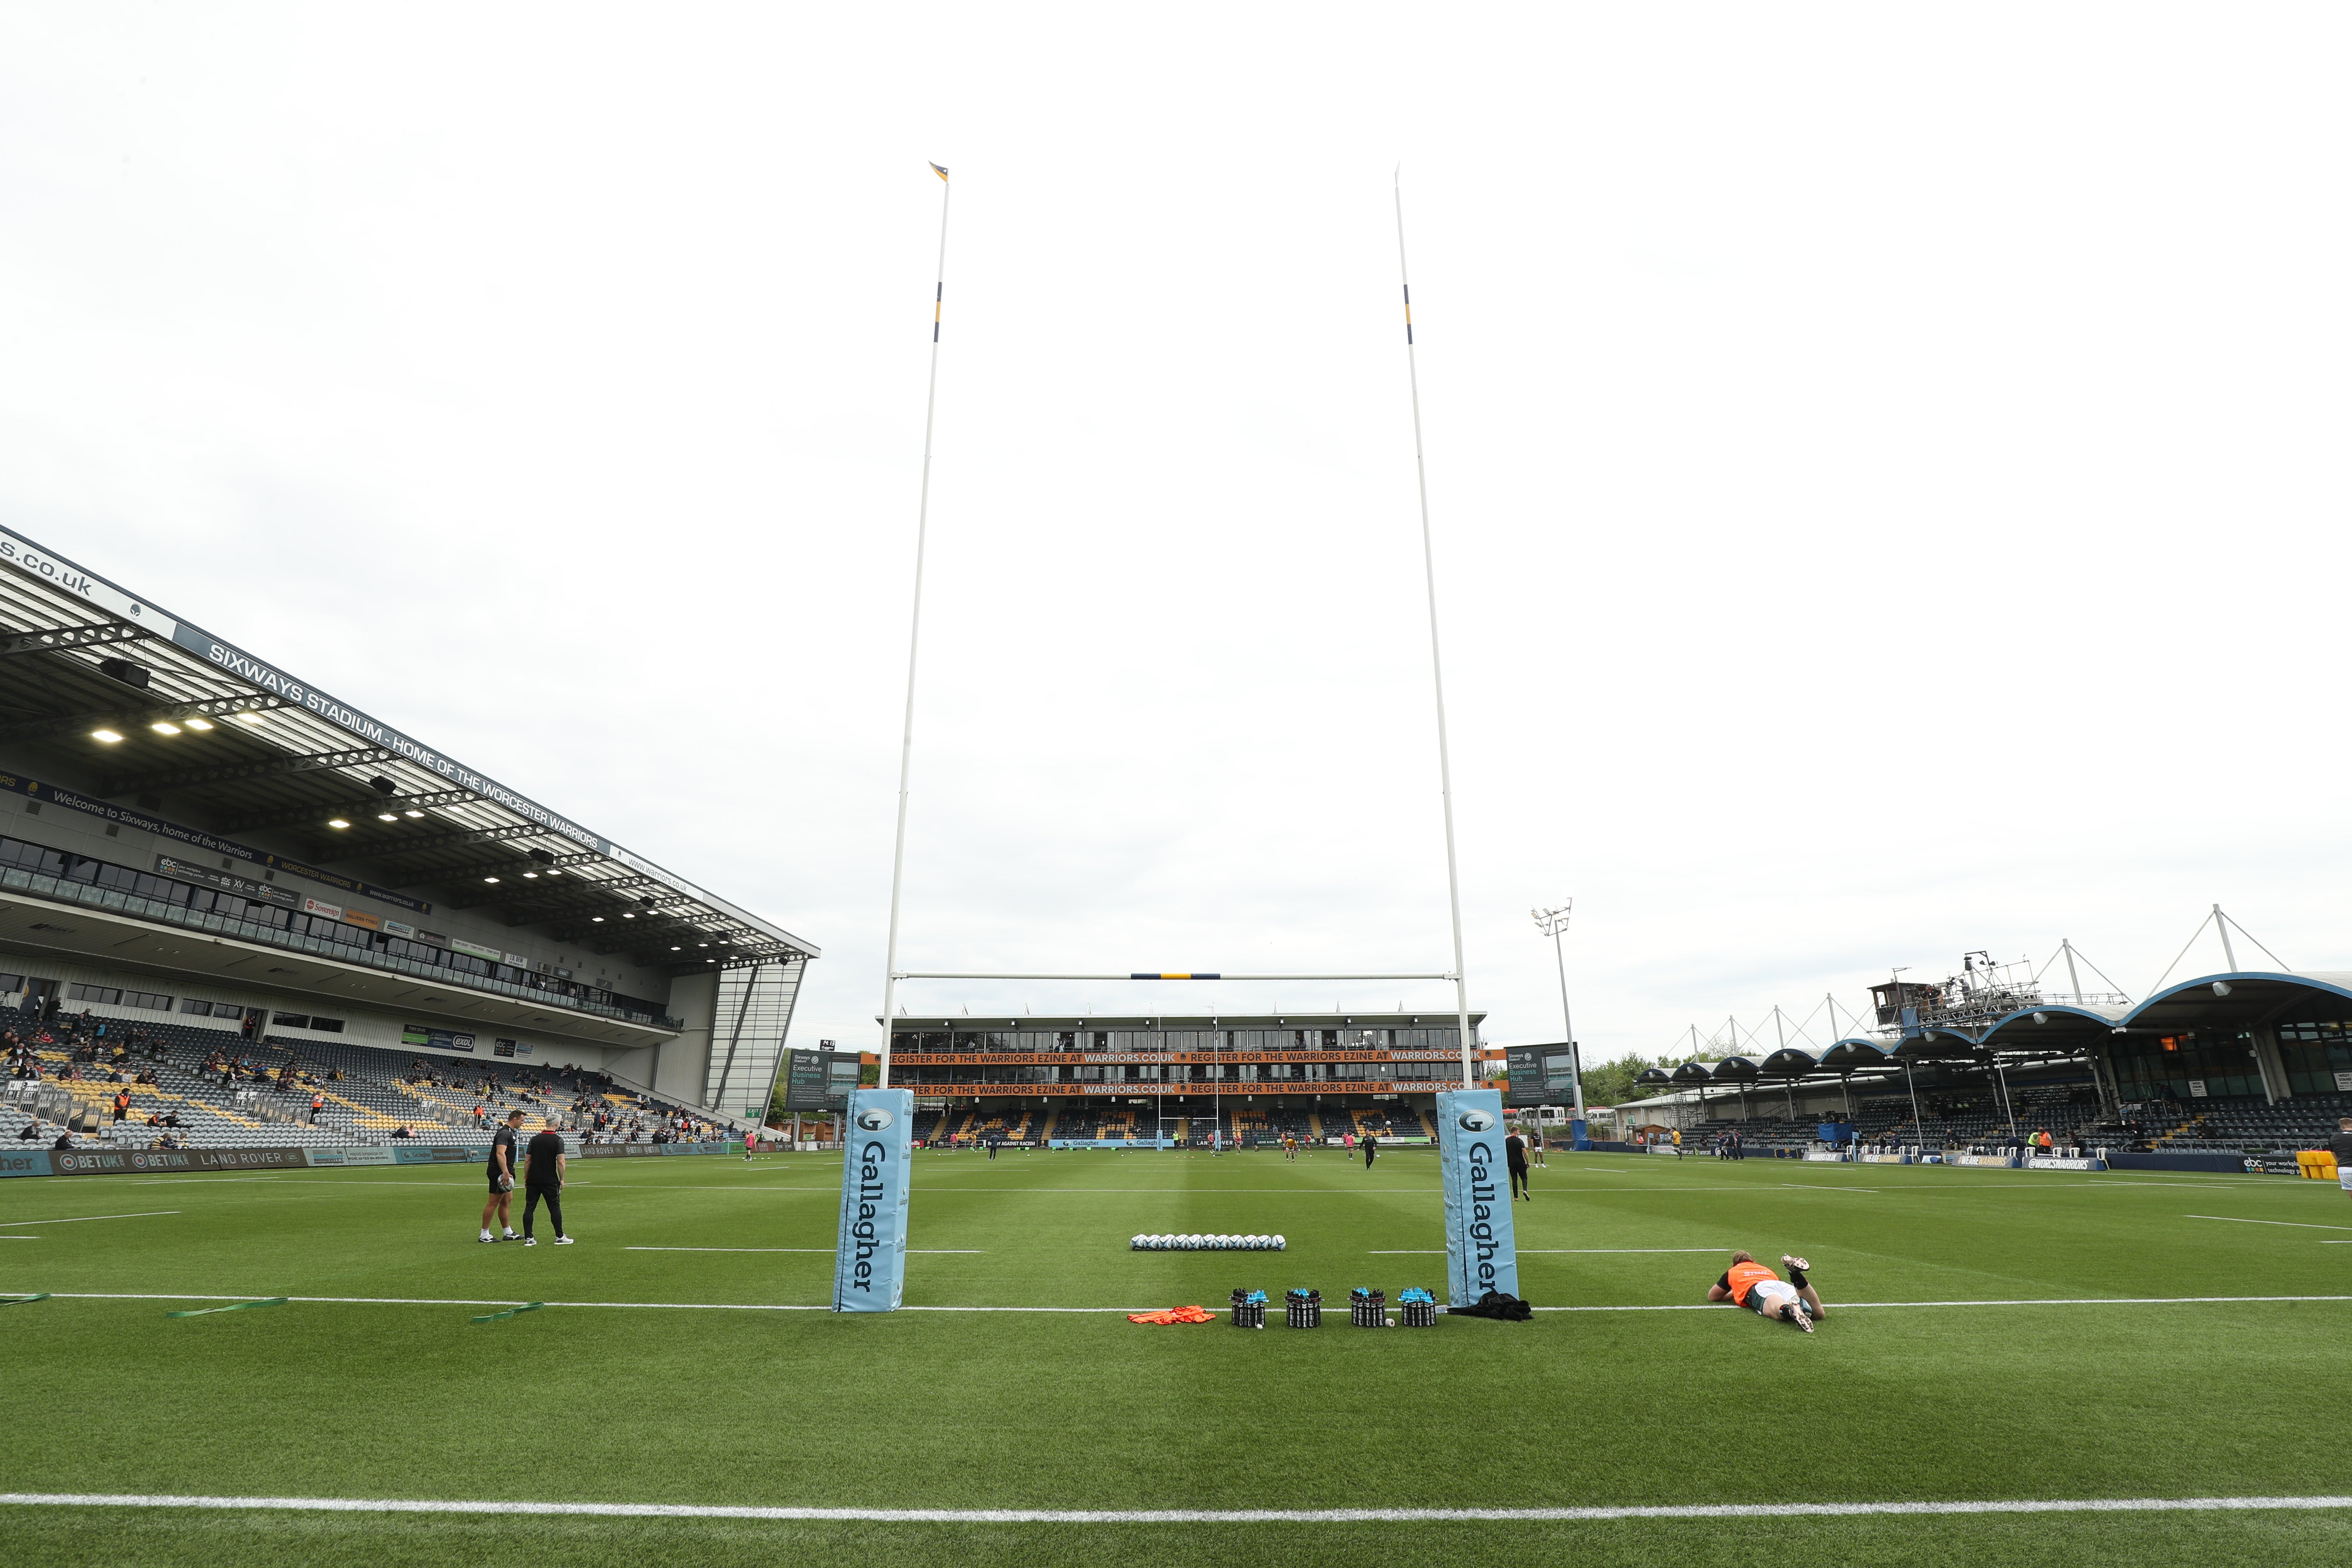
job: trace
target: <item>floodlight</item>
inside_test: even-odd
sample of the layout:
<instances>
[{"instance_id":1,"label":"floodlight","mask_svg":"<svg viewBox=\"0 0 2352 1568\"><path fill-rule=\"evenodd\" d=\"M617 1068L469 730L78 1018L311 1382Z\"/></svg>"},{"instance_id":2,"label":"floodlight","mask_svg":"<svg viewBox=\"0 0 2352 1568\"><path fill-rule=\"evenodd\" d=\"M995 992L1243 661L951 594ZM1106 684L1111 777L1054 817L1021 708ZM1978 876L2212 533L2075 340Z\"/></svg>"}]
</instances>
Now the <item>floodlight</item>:
<instances>
[{"instance_id":1,"label":"floodlight","mask_svg":"<svg viewBox=\"0 0 2352 1568\"><path fill-rule=\"evenodd\" d=\"M181 732L180 726L168 721L158 721L152 723L149 727L155 732L165 735L175 735Z\"/></svg>"},{"instance_id":2,"label":"floodlight","mask_svg":"<svg viewBox=\"0 0 2352 1568\"><path fill-rule=\"evenodd\" d=\"M498 884L500 880L499 877L494 876L485 876L482 879L487 884Z\"/></svg>"},{"instance_id":3,"label":"floodlight","mask_svg":"<svg viewBox=\"0 0 2352 1568\"><path fill-rule=\"evenodd\" d=\"M266 723L262 713L249 710L237 712L234 717L236 721L247 725L257 727Z\"/></svg>"},{"instance_id":4,"label":"floodlight","mask_svg":"<svg viewBox=\"0 0 2352 1568\"><path fill-rule=\"evenodd\" d=\"M352 824L346 819L340 817L330 819L327 826L338 829L348 829Z\"/></svg>"},{"instance_id":5,"label":"floodlight","mask_svg":"<svg viewBox=\"0 0 2352 1568\"><path fill-rule=\"evenodd\" d=\"M592 923L604 923L605 917L591 917Z\"/></svg>"},{"instance_id":6,"label":"floodlight","mask_svg":"<svg viewBox=\"0 0 2352 1568\"><path fill-rule=\"evenodd\" d=\"M398 814L389 810L378 812L377 816L379 820L389 823L395 823L400 819Z\"/></svg>"},{"instance_id":7,"label":"floodlight","mask_svg":"<svg viewBox=\"0 0 2352 1568\"><path fill-rule=\"evenodd\" d=\"M101 728L91 731L91 738L105 743L110 744L119 742L122 738L120 733L109 729Z\"/></svg>"},{"instance_id":8,"label":"floodlight","mask_svg":"<svg viewBox=\"0 0 2352 1568\"><path fill-rule=\"evenodd\" d=\"M387 777L378 775L371 777L367 782L370 788L382 795L392 795L397 793L397 785Z\"/></svg>"},{"instance_id":9,"label":"floodlight","mask_svg":"<svg viewBox=\"0 0 2352 1568\"><path fill-rule=\"evenodd\" d=\"M404 810L404 815L407 817L413 819L422 819L425 814L422 810L411 808Z\"/></svg>"},{"instance_id":10,"label":"floodlight","mask_svg":"<svg viewBox=\"0 0 2352 1568\"><path fill-rule=\"evenodd\" d=\"M198 717L189 717L184 721L184 726L188 729L199 731L208 731L215 727L210 721Z\"/></svg>"}]
</instances>

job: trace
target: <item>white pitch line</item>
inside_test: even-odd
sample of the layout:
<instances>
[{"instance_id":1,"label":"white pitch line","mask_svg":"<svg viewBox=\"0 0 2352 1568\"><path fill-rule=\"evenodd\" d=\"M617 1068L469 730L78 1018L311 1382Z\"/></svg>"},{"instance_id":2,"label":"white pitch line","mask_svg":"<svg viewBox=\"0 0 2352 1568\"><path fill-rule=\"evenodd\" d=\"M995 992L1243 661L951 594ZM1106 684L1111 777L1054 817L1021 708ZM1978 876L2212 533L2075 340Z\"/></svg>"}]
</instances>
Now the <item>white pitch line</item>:
<instances>
[{"instance_id":1,"label":"white pitch line","mask_svg":"<svg viewBox=\"0 0 2352 1568\"><path fill-rule=\"evenodd\" d=\"M1394 1523L1474 1521L1539 1522L1673 1519L1981 1515L2121 1512L2323 1510L2352 1509L2352 1496L2317 1496L1959 1500L1604 1507L1176 1510L947 1510L453 1500L363 1499L132 1494L0 1493L0 1505L380 1513L573 1516L955 1524Z\"/></svg>"},{"instance_id":2,"label":"white pitch line","mask_svg":"<svg viewBox=\"0 0 2352 1568\"><path fill-rule=\"evenodd\" d=\"M47 1225L137 1217L152 1217L177 1215L183 1211L147 1211L142 1213L21 1221L0 1221L0 1226L8 1228L37 1225Z\"/></svg>"},{"instance_id":3,"label":"white pitch line","mask_svg":"<svg viewBox=\"0 0 2352 1568\"><path fill-rule=\"evenodd\" d=\"M2324 1228L2340 1230L2352 1230L2352 1226L2322 1225L2304 1222L2283 1222L2225 1216L2188 1215L2183 1217L2189 1217L2233 1223L2259 1224L2300 1228Z\"/></svg>"},{"instance_id":4,"label":"white pitch line","mask_svg":"<svg viewBox=\"0 0 2352 1568\"><path fill-rule=\"evenodd\" d=\"M813 1253L831 1255L836 1252L838 1248L824 1247L687 1247L630 1246L622 1249L629 1250L743 1253ZM910 1255L983 1255L987 1249L910 1249Z\"/></svg>"},{"instance_id":5,"label":"white pitch line","mask_svg":"<svg viewBox=\"0 0 2352 1568\"><path fill-rule=\"evenodd\" d=\"M1839 1310L1870 1308L1937 1308L2154 1304L2318 1302L2352 1302L2352 1295L2284 1295L2148 1298L2080 1298L1837 1302L1831 1304ZM832 1311L830 1304L806 1304L548 1300L543 1306L586 1309L754 1311ZM1162 1309L1129 1306L1094 1307L907 1305L896 1310L913 1312L1069 1314L1125 1314ZM509 1306L525 1304L510 1300L289 1297L290 1302L318 1304ZM1628 1305L1538 1306L1532 1310L1540 1312L1726 1311L1728 1302ZM52 1292L57 1300L205 1300L238 1301L257 1299L251 1294Z\"/></svg>"},{"instance_id":6,"label":"white pitch line","mask_svg":"<svg viewBox=\"0 0 2352 1568\"><path fill-rule=\"evenodd\" d=\"M1685 1248L1651 1248L1517 1249L1518 1255L1654 1254L1721 1253L1730 1251L1727 1247ZM1444 1249L1372 1249L1369 1256L1444 1256Z\"/></svg>"},{"instance_id":7,"label":"white pitch line","mask_svg":"<svg viewBox=\"0 0 2352 1568\"><path fill-rule=\"evenodd\" d=\"M2352 1295L2297 1295L2294 1296L2224 1296L2156 1298L2081 1298L1890 1301L1841 1301L1828 1304L1839 1311L1866 1308L1935 1308L2157 1304L2244 1303L2323 1301L2352 1301ZM1601 1312L1720 1310L1731 1303L1706 1303L1633 1306L1536 1306L1534 1311Z\"/></svg>"}]
</instances>

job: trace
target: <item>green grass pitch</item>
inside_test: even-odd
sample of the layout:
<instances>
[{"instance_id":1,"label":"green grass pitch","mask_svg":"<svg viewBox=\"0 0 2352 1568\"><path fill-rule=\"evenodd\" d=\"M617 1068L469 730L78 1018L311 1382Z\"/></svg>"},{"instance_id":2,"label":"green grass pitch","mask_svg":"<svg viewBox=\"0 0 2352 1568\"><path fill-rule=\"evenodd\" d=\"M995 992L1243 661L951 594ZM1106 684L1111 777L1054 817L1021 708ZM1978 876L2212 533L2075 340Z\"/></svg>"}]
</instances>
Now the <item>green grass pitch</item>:
<instances>
[{"instance_id":1,"label":"green grass pitch","mask_svg":"<svg viewBox=\"0 0 2352 1568\"><path fill-rule=\"evenodd\" d=\"M2342 1436L2352 1395L2352 1300L2084 1305L1878 1305L2126 1297L2352 1297L2352 1205L2330 1184L2273 1177L2032 1173L1556 1154L1517 1211L1523 1293L1543 1308L1695 1303L1735 1247L1809 1255L1831 1316L1811 1338L1736 1310L1542 1312L1523 1326L1445 1318L1433 1331L1349 1328L1349 1287L1443 1286L1437 1165L1426 1152L1394 1152L1370 1172L1332 1152L1288 1164L1275 1153L916 1155L909 1306L1218 1309L1237 1284L1277 1299L1267 1330L1133 1327L1117 1313L909 1311L880 1317L719 1309L828 1300L838 1157L581 1163L566 1209L578 1246L478 1245L480 1173L425 1168L0 1183L0 1290L54 1298L0 1310L16 1398L5 1491L965 1509L1437 1508L2334 1495L2348 1491ZM2352 1562L2352 1510L1581 1521L1047 1525L402 1515L0 1506L0 1563L468 1564L558 1553L572 1563L1167 1563L1301 1558L1408 1564L1826 1560L1874 1564ZM1283 1231L1282 1254L1131 1254L1136 1231ZM1280 1292L1312 1284L1332 1307L1318 1332L1280 1328ZM171 1321L203 1297L299 1299L283 1306ZM547 1310L476 1325L474 1316L533 1300Z\"/></svg>"}]
</instances>

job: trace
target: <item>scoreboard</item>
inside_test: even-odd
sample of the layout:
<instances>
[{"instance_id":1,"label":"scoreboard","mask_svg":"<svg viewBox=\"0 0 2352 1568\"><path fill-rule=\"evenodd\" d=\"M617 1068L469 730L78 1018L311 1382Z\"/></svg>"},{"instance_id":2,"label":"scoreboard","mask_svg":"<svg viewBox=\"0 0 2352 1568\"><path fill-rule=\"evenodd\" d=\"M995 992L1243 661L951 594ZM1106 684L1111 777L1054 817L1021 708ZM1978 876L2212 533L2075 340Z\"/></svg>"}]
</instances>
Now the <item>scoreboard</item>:
<instances>
[{"instance_id":1,"label":"scoreboard","mask_svg":"<svg viewBox=\"0 0 2352 1568\"><path fill-rule=\"evenodd\" d=\"M782 1077L784 1093L783 1109L787 1111L818 1111L845 1109L847 1092L857 1087L861 1065L857 1053L793 1049L788 1051Z\"/></svg>"}]
</instances>

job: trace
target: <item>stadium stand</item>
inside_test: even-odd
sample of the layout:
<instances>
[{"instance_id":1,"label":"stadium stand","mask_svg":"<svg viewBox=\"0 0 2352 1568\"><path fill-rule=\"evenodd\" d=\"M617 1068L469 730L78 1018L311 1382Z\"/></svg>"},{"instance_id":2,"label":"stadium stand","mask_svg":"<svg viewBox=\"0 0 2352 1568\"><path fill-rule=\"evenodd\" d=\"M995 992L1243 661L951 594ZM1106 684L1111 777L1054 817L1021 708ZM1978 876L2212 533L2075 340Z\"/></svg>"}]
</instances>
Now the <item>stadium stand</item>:
<instances>
[{"instance_id":1,"label":"stadium stand","mask_svg":"<svg viewBox=\"0 0 2352 1568\"><path fill-rule=\"evenodd\" d=\"M563 1068L467 1074L459 1065L367 1047L268 1037L251 1042L238 1031L163 1021L129 1023L82 1016L0 1031L11 1074L5 1100L10 1118L0 1135L21 1142L26 1121L84 1132L109 1145L144 1146L164 1142L182 1147L319 1146L412 1140L439 1143L479 1143L509 1110L522 1110L529 1132L554 1124L592 1142L662 1142L711 1131L680 1107L621 1090L601 1075Z\"/></svg>"}]
</instances>

